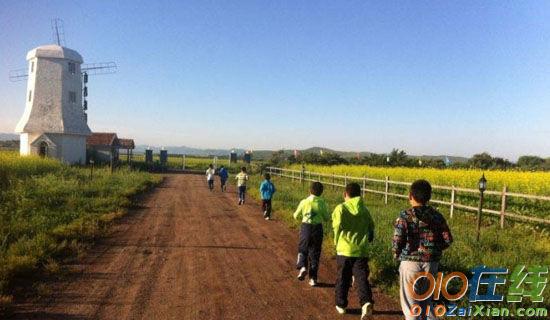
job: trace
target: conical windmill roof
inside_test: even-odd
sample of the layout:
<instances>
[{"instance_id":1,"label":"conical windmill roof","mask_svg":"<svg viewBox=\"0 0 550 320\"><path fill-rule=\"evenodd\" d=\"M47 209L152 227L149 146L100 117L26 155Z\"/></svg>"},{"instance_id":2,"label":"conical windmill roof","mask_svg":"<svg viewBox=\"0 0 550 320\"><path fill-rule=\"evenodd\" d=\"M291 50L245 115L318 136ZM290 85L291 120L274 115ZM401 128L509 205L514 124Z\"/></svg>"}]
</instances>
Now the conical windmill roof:
<instances>
[{"instance_id":1,"label":"conical windmill roof","mask_svg":"<svg viewBox=\"0 0 550 320\"><path fill-rule=\"evenodd\" d=\"M51 58L66 59L74 61L78 63L82 63L83 61L82 56L76 51L68 48L53 44L47 45L40 46L31 50L27 53L27 60L37 57L42 58Z\"/></svg>"}]
</instances>

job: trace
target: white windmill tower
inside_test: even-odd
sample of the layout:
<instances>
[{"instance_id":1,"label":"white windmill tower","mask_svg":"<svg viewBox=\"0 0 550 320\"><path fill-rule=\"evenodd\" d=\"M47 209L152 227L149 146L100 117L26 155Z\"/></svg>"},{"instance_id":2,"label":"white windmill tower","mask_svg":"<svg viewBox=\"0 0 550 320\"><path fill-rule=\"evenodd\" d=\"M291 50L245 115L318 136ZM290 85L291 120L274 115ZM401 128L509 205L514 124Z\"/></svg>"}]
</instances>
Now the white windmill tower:
<instances>
[{"instance_id":1,"label":"white windmill tower","mask_svg":"<svg viewBox=\"0 0 550 320\"><path fill-rule=\"evenodd\" d=\"M86 162L86 138L92 133L87 123L87 104L86 97L88 93L86 85L89 73L94 74L114 73L117 67L114 62L84 65L82 56L74 50L64 47L64 34L61 20L56 19L51 22L56 44L40 46L28 52L26 58L29 63L28 70L15 70L10 73L10 80L15 81L27 79L26 106L22 117L16 127L15 131L20 134L20 155L36 155L53 157L70 164Z\"/></svg>"}]
</instances>

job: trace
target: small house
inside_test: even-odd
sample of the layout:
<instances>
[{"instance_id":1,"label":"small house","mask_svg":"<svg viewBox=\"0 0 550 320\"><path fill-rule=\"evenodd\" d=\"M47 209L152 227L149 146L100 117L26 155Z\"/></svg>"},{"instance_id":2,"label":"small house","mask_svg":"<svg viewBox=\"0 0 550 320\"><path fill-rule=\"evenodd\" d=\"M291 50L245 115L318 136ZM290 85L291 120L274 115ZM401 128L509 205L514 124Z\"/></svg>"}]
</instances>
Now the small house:
<instances>
[{"instance_id":1,"label":"small house","mask_svg":"<svg viewBox=\"0 0 550 320\"><path fill-rule=\"evenodd\" d=\"M111 133L95 132L87 137L87 154L89 160L93 160L98 163L110 163L111 161L114 163L118 162L119 158L119 149L120 145L119 140L116 133Z\"/></svg>"}]
</instances>

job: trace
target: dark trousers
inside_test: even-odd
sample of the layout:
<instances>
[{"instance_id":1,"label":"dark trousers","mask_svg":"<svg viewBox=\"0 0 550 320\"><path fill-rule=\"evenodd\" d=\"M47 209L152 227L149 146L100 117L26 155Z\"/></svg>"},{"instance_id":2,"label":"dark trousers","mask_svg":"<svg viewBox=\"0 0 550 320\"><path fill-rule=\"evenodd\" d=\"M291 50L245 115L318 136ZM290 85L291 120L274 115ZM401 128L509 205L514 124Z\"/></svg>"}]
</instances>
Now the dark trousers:
<instances>
[{"instance_id":1,"label":"dark trousers","mask_svg":"<svg viewBox=\"0 0 550 320\"><path fill-rule=\"evenodd\" d=\"M335 287L336 305L343 308L347 307L348 303L348 294L352 280L352 275L355 279L354 284L357 286L358 290L357 290L361 306L368 302L373 303L372 293L368 278L369 274L368 259L366 258L348 257L339 255L336 256L337 268L337 278Z\"/></svg>"},{"instance_id":2,"label":"dark trousers","mask_svg":"<svg viewBox=\"0 0 550 320\"><path fill-rule=\"evenodd\" d=\"M297 269L301 269L302 267L309 268L309 277L312 279L317 279L320 258L323 238L323 231L322 224L313 224L301 223L298 254L297 265Z\"/></svg>"},{"instance_id":3,"label":"dark trousers","mask_svg":"<svg viewBox=\"0 0 550 320\"><path fill-rule=\"evenodd\" d=\"M208 180L208 186L210 190L213 190L214 186L214 181L215 180L212 179Z\"/></svg>"},{"instance_id":4,"label":"dark trousers","mask_svg":"<svg viewBox=\"0 0 550 320\"><path fill-rule=\"evenodd\" d=\"M245 201L246 186L239 186L238 188L239 196L239 200L243 202Z\"/></svg>"},{"instance_id":5,"label":"dark trousers","mask_svg":"<svg viewBox=\"0 0 550 320\"><path fill-rule=\"evenodd\" d=\"M227 179L221 178L220 177L221 190L224 191L225 191L226 187L226 183Z\"/></svg>"},{"instance_id":6,"label":"dark trousers","mask_svg":"<svg viewBox=\"0 0 550 320\"><path fill-rule=\"evenodd\" d=\"M262 199L262 210L264 213L264 217L271 217L272 205L272 203L271 199Z\"/></svg>"}]
</instances>

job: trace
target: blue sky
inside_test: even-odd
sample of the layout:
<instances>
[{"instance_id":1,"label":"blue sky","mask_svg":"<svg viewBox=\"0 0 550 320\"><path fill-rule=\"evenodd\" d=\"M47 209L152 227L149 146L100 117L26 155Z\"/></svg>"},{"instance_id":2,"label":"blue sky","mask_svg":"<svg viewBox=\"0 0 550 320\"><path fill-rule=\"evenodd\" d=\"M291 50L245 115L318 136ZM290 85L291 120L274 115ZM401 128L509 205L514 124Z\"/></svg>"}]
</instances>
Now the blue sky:
<instances>
[{"instance_id":1,"label":"blue sky","mask_svg":"<svg viewBox=\"0 0 550 320\"><path fill-rule=\"evenodd\" d=\"M118 74L92 77L89 84L89 123L93 131L117 131L120 136L134 137L139 144L262 149L299 148L322 146L343 150L390 151L393 147L405 149L409 154L430 154L469 155L483 151L514 160L521 154L550 155L550 2L544 1L174 1L2 1L0 9L0 79L0 132L12 132L24 108L26 82L12 83L8 81L8 70L25 67L25 53L34 47L51 42L50 19L58 17L64 20L67 46L80 52L86 62L116 61L119 67Z\"/></svg>"}]
</instances>

